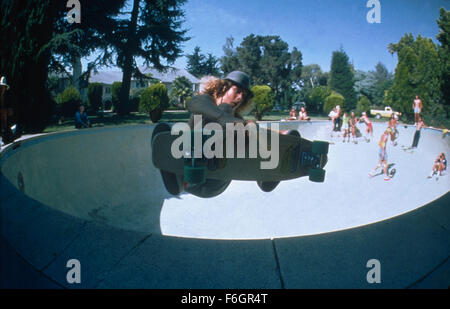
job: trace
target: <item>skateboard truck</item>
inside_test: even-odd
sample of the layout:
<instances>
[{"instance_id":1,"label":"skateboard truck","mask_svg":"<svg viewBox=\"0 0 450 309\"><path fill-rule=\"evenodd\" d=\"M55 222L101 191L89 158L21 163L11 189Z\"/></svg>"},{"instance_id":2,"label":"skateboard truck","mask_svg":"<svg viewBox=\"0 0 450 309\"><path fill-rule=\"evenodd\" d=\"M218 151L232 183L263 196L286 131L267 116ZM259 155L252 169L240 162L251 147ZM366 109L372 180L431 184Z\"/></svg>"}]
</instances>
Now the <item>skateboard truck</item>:
<instances>
[{"instance_id":1,"label":"skateboard truck","mask_svg":"<svg viewBox=\"0 0 450 309\"><path fill-rule=\"evenodd\" d=\"M324 182L325 176L325 171L323 168L327 162L327 155L329 148L329 143L324 141L313 141L312 148L312 152L304 152L302 155L302 164L307 165L305 166L310 166L309 175L309 180L315 182Z\"/></svg>"}]
</instances>

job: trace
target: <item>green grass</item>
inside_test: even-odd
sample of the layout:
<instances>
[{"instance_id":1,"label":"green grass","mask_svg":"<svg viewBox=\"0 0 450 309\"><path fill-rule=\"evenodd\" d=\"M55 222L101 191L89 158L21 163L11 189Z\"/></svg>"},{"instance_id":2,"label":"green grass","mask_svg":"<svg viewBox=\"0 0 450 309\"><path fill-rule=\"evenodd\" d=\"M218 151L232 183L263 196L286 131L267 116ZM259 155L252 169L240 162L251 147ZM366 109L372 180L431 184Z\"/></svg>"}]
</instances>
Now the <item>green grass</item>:
<instances>
[{"instance_id":1,"label":"green grass","mask_svg":"<svg viewBox=\"0 0 450 309\"><path fill-rule=\"evenodd\" d=\"M126 116L118 116L114 114L107 114L102 118L98 116L89 116L89 120L91 121L92 127L108 127L134 125L153 124L148 115L141 113L133 113ZM187 111L180 110L178 111L165 111L162 116L162 119L158 122L187 122L191 114ZM75 130L74 125L74 119L66 119L58 123L58 119L54 119L50 126L45 129L44 133L56 132L72 130ZM262 121L279 121L288 117L290 113L287 111L273 111L264 115ZM311 120L328 120L328 116L312 115ZM383 118L378 120L374 118L370 118L373 122L387 122L388 118ZM252 114L244 118L248 120L256 120Z\"/></svg>"},{"instance_id":2,"label":"green grass","mask_svg":"<svg viewBox=\"0 0 450 309\"><path fill-rule=\"evenodd\" d=\"M98 116L88 116L93 128L94 127L106 127L119 126L134 125L151 124L153 123L148 115L141 113L133 113L126 116L118 116L114 114L107 114L102 118ZM60 122L55 118L49 126L44 131L44 133L58 132L62 131L75 130L74 124L74 119L65 119ZM162 119L158 122L187 122L190 116L190 112L181 110L179 111L165 111L162 116ZM262 120L265 121L279 121L288 117L290 112L273 111L265 115ZM324 120L329 119L326 117L314 117L313 115L312 120ZM244 118L248 120L255 120L252 114Z\"/></svg>"}]
</instances>

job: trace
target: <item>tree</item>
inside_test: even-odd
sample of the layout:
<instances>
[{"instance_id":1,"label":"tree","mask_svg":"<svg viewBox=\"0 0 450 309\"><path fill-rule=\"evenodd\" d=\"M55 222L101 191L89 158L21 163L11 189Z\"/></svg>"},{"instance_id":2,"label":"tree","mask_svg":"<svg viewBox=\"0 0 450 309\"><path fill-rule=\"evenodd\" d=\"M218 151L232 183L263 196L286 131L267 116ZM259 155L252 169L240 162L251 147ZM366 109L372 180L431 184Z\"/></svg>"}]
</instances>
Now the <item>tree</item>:
<instances>
[{"instance_id":1,"label":"tree","mask_svg":"<svg viewBox=\"0 0 450 309\"><path fill-rule=\"evenodd\" d=\"M106 39L116 54L116 64L123 70L122 85L120 96L120 105L119 114L126 114L129 98L131 79L133 73L138 76L140 75L135 62L135 57L140 57L144 59L144 64L148 66L153 65L157 70L162 70L168 67L161 62L164 58L168 64L173 63L181 54L182 50L180 44L188 39L185 35L187 31L179 28L181 28L184 14L181 7L187 0L133 0L131 12L124 12L121 14L123 18L116 20L113 25L113 30Z\"/></svg>"},{"instance_id":2,"label":"tree","mask_svg":"<svg viewBox=\"0 0 450 309\"><path fill-rule=\"evenodd\" d=\"M334 92L332 92L325 100L324 106L323 107L324 113L328 115L331 111L332 109L338 105L342 107L344 103L345 99L344 98L341 94Z\"/></svg>"},{"instance_id":3,"label":"tree","mask_svg":"<svg viewBox=\"0 0 450 309\"><path fill-rule=\"evenodd\" d=\"M89 0L89 4L83 1L81 7L82 22L71 24L67 22L66 17L68 11L66 7L67 1L53 0L34 1L30 0L20 1L0 1L0 45L8 48L0 48L0 72L8 78L11 88L7 93L7 102L12 105L19 126L26 132L40 132L48 125L55 107L46 88L49 69L60 71L65 71L65 67L72 64L81 56L86 56L97 48L107 46L104 33L108 28L112 29L112 17L125 2L125 0ZM96 60L107 59L109 54L99 56Z\"/></svg>"},{"instance_id":4,"label":"tree","mask_svg":"<svg viewBox=\"0 0 450 309\"><path fill-rule=\"evenodd\" d=\"M274 95L272 90L269 86L265 85L257 85L250 88L254 94L253 100L254 104L254 113L255 117L258 121L261 120L264 114L265 113L273 108Z\"/></svg>"},{"instance_id":5,"label":"tree","mask_svg":"<svg viewBox=\"0 0 450 309\"><path fill-rule=\"evenodd\" d=\"M146 89L142 92L140 100L139 109L142 112L149 113L152 122L156 123L161 119L163 111L167 108L169 103L169 99L166 86L162 83L158 83L151 86Z\"/></svg>"},{"instance_id":6,"label":"tree","mask_svg":"<svg viewBox=\"0 0 450 309\"><path fill-rule=\"evenodd\" d=\"M366 96L362 95L358 101L356 110L360 113L364 112L368 113L370 109L371 103L369 99Z\"/></svg>"},{"instance_id":7,"label":"tree","mask_svg":"<svg viewBox=\"0 0 450 309\"><path fill-rule=\"evenodd\" d=\"M302 88L306 88L311 89L317 86L326 86L326 77L322 71L322 70L318 64L312 64L308 65L305 65L302 69L301 78L301 82Z\"/></svg>"},{"instance_id":8,"label":"tree","mask_svg":"<svg viewBox=\"0 0 450 309\"><path fill-rule=\"evenodd\" d=\"M339 93L344 97L345 101L343 105L343 110L350 111L356 107L356 94L354 90L354 76L347 54L341 49L338 51L333 52L331 65L329 85L331 89Z\"/></svg>"},{"instance_id":9,"label":"tree","mask_svg":"<svg viewBox=\"0 0 450 309\"><path fill-rule=\"evenodd\" d=\"M61 117L74 117L76 111L78 107L82 102L81 96L76 88L72 86L70 86L61 93L56 97L57 109L57 115Z\"/></svg>"},{"instance_id":10,"label":"tree","mask_svg":"<svg viewBox=\"0 0 450 309\"><path fill-rule=\"evenodd\" d=\"M200 53L200 47L196 46L192 55L187 55L188 60L187 67L188 72L199 78L206 75L210 75L218 77L220 74L218 66L219 59L218 59L209 53L207 56Z\"/></svg>"},{"instance_id":11,"label":"tree","mask_svg":"<svg viewBox=\"0 0 450 309\"><path fill-rule=\"evenodd\" d=\"M102 106L103 86L101 83L90 83L88 86L87 96L88 98L88 109L93 112L97 112Z\"/></svg>"},{"instance_id":12,"label":"tree","mask_svg":"<svg viewBox=\"0 0 450 309\"><path fill-rule=\"evenodd\" d=\"M189 79L184 76L180 76L175 79L172 85L171 95L178 98L177 99L179 104L180 105L185 108L185 99L193 95L192 84Z\"/></svg>"},{"instance_id":13,"label":"tree","mask_svg":"<svg viewBox=\"0 0 450 309\"><path fill-rule=\"evenodd\" d=\"M225 56L221 58L222 68L225 74L230 71L235 70L240 70L246 72L252 78L253 84L268 85L274 93L275 101L284 105L291 105L296 95L294 89L300 85L302 66L302 55L300 51L295 48L290 53L288 44L282 40L279 36L258 36L251 34L245 37L239 46L234 51L232 38L227 39L226 45L224 48Z\"/></svg>"},{"instance_id":14,"label":"tree","mask_svg":"<svg viewBox=\"0 0 450 309\"><path fill-rule=\"evenodd\" d=\"M234 37L228 37L230 38L226 38L226 42L224 46L223 45L224 56L220 59L221 67L222 72L226 75L231 72L240 69L239 63L239 59L238 59L236 50L233 45L234 41Z\"/></svg>"},{"instance_id":15,"label":"tree","mask_svg":"<svg viewBox=\"0 0 450 309\"><path fill-rule=\"evenodd\" d=\"M374 79L373 90L373 95L372 100L373 104L378 105L378 106L382 105L384 99L385 93L392 85L393 81L393 76L381 62L378 62L375 68L375 72L373 72Z\"/></svg>"},{"instance_id":16,"label":"tree","mask_svg":"<svg viewBox=\"0 0 450 309\"><path fill-rule=\"evenodd\" d=\"M21 128L27 132L40 132L49 124L54 107L54 105L46 88L46 83L48 75L48 64L50 55L48 51L43 51L45 46L51 39L55 13L50 0L36 1L1 1L0 6L0 47L0 72L7 77L11 88L6 93L5 101L12 107L17 122Z\"/></svg>"},{"instance_id":17,"label":"tree","mask_svg":"<svg viewBox=\"0 0 450 309\"><path fill-rule=\"evenodd\" d=\"M413 116L412 102L416 94L421 97L423 104L423 109L422 114L428 119L424 120L429 123L437 116L443 112L443 106L441 103L441 84L440 80L441 74L437 47L431 39L424 38L419 35L416 39L410 34L406 34L398 43L389 45L389 52L398 54L398 63L396 68L392 87L388 89L384 103L405 114L411 120Z\"/></svg>"},{"instance_id":18,"label":"tree","mask_svg":"<svg viewBox=\"0 0 450 309\"><path fill-rule=\"evenodd\" d=\"M308 93L308 94L306 98L306 108L311 112L315 113L319 113L323 110L323 106L325 101L328 96L330 96L331 92L330 88L326 86L318 86L314 88Z\"/></svg>"},{"instance_id":19,"label":"tree","mask_svg":"<svg viewBox=\"0 0 450 309\"><path fill-rule=\"evenodd\" d=\"M449 118L450 104L450 11L446 11L444 8L440 8L440 15L437 21L440 31L437 36L437 40L442 44L438 47L438 52L441 70L441 88L443 103L445 107L446 113L446 117Z\"/></svg>"},{"instance_id":20,"label":"tree","mask_svg":"<svg viewBox=\"0 0 450 309\"><path fill-rule=\"evenodd\" d=\"M187 56L188 61L187 62L187 68L186 68L188 72L197 77L199 77L203 75L203 64L205 60L205 56L201 54L200 53L200 47L196 46L193 53Z\"/></svg>"}]
</instances>

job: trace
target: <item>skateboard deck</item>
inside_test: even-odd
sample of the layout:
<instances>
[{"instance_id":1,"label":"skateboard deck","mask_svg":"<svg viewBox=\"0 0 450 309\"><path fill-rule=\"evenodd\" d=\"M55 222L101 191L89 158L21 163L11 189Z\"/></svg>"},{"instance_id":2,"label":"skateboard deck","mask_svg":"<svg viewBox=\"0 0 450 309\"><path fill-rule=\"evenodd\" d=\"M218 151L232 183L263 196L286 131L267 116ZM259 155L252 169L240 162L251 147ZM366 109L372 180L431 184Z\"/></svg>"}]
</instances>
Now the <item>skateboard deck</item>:
<instances>
[{"instance_id":1,"label":"skateboard deck","mask_svg":"<svg viewBox=\"0 0 450 309\"><path fill-rule=\"evenodd\" d=\"M416 131L414 135L413 142L411 147L414 148L412 147L417 147L418 145L418 144L420 137L420 131Z\"/></svg>"},{"instance_id":2,"label":"skateboard deck","mask_svg":"<svg viewBox=\"0 0 450 309\"><path fill-rule=\"evenodd\" d=\"M214 158L210 159L204 158L174 158L171 152L171 148L174 141L180 137L177 135L173 135L168 131L164 131L156 134L152 139L152 159L154 166L161 170L180 175L184 175L186 180L186 173L192 173L195 176L189 175L189 179L196 178L195 173L203 173L203 179L236 180L277 181L292 179L309 175L311 181L323 182L325 174L323 167L327 164L328 142L316 141L312 142L299 136L281 134L277 132L279 140L278 163L275 168L269 169L261 169L261 163L270 161L271 158L267 159L262 158L258 150L256 158L249 158L248 139L245 144L245 158L238 158L236 154L237 142L235 137L234 145L235 155L231 158ZM266 131L267 141L267 148L270 149L271 145L270 132L266 129L262 128L258 128L258 145L259 143L259 136ZM226 133L222 131L224 138L222 146L223 148L223 154L226 154ZM193 148L190 152L194 153Z\"/></svg>"}]
</instances>

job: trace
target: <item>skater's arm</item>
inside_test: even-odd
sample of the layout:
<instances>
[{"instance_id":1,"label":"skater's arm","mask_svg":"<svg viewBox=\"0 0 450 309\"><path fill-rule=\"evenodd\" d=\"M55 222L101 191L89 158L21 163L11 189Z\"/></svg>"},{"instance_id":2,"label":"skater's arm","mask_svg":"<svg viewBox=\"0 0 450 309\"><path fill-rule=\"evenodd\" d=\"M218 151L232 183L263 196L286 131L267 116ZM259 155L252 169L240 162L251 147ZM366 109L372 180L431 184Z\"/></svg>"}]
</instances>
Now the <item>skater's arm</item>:
<instances>
[{"instance_id":1,"label":"skater's arm","mask_svg":"<svg viewBox=\"0 0 450 309\"><path fill-rule=\"evenodd\" d=\"M227 108L227 107L232 108L228 104L222 108L219 108L215 103L211 96L207 95L199 95L192 98L187 104L188 110L195 114L200 114L213 121L215 121L222 125L227 123L240 122L244 122L243 120L233 116Z\"/></svg>"}]
</instances>

